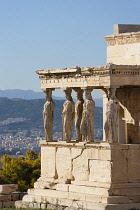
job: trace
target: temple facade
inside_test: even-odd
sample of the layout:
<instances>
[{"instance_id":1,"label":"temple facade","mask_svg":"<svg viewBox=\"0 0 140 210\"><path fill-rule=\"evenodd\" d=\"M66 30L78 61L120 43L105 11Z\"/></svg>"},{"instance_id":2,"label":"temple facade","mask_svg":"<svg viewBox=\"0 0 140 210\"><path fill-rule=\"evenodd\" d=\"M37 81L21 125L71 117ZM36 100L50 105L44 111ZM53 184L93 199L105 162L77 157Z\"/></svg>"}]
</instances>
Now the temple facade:
<instances>
[{"instance_id":1,"label":"temple facade","mask_svg":"<svg viewBox=\"0 0 140 210\"><path fill-rule=\"evenodd\" d=\"M107 49L107 64L103 66L79 67L73 67L57 69L45 69L36 71L41 81L41 88L46 97L43 112L45 139L40 142L41 148L41 176L34 185L34 189L28 189L28 195L24 196L23 200L16 202L16 207L33 208L70 209L83 209L87 210L110 209L131 209L133 208L140 209L140 165L139 161L140 153L140 66L140 25L114 25L114 35L104 36L108 44ZM63 105L62 112L62 141L53 141L53 127L55 103L52 98L52 92L58 88L64 91L66 100ZM94 99L91 94L94 89L100 89L103 95L103 141L97 142L94 139L94 110L95 104ZM72 127L73 122L75 124L76 138L73 140L71 136L73 127ZM76 93L77 102L75 104L71 95L73 89Z\"/></svg>"}]
</instances>

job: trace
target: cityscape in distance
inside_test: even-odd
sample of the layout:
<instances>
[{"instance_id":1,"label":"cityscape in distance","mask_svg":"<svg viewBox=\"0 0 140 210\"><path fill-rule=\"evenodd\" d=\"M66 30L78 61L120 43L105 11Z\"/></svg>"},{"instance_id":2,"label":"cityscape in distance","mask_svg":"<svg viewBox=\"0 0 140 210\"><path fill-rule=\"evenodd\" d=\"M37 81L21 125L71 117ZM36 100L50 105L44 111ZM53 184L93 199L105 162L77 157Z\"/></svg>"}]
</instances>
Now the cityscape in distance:
<instances>
[{"instance_id":1,"label":"cityscape in distance","mask_svg":"<svg viewBox=\"0 0 140 210\"><path fill-rule=\"evenodd\" d=\"M31 90L0 90L0 157L4 154L13 155L24 155L27 150L32 149L37 152L41 151L40 150L39 141L44 139L44 135L43 120L42 116L43 106L45 102L44 95L42 92L35 92ZM53 97L55 104L54 118L54 122L53 139L57 141L62 140L62 122L61 118L62 108L65 98L60 96L55 96ZM95 141L98 141L102 140L102 98L94 98L95 104L94 114L95 116ZM75 139L75 130L73 125L72 139ZM73 100L76 101L76 99Z\"/></svg>"}]
</instances>

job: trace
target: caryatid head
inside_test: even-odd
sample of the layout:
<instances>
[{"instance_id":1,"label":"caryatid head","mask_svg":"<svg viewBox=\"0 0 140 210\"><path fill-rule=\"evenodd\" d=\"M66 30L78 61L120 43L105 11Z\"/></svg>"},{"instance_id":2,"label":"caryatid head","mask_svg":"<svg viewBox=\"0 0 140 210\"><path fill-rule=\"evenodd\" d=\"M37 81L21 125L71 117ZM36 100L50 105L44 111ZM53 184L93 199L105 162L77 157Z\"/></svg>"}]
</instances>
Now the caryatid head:
<instances>
[{"instance_id":1,"label":"caryatid head","mask_svg":"<svg viewBox=\"0 0 140 210\"><path fill-rule=\"evenodd\" d=\"M66 99L66 100L71 101L72 101L72 99L71 95L72 89L70 88L66 88L68 89L64 90L65 95Z\"/></svg>"},{"instance_id":2,"label":"caryatid head","mask_svg":"<svg viewBox=\"0 0 140 210\"><path fill-rule=\"evenodd\" d=\"M45 97L47 101L51 101L52 99L52 89L46 89L45 93Z\"/></svg>"},{"instance_id":3,"label":"caryatid head","mask_svg":"<svg viewBox=\"0 0 140 210\"><path fill-rule=\"evenodd\" d=\"M116 99L116 94L115 96L116 92L116 88L109 88L108 91L108 98L114 100Z\"/></svg>"},{"instance_id":4,"label":"caryatid head","mask_svg":"<svg viewBox=\"0 0 140 210\"><path fill-rule=\"evenodd\" d=\"M76 94L77 100L82 101L83 101L83 90L82 89L78 89L77 91L76 89Z\"/></svg>"},{"instance_id":5,"label":"caryatid head","mask_svg":"<svg viewBox=\"0 0 140 210\"><path fill-rule=\"evenodd\" d=\"M85 96L87 100L92 100L92 96L91 95L92 89L86 89L85 92Z\"/></svg>"}]
</instances>

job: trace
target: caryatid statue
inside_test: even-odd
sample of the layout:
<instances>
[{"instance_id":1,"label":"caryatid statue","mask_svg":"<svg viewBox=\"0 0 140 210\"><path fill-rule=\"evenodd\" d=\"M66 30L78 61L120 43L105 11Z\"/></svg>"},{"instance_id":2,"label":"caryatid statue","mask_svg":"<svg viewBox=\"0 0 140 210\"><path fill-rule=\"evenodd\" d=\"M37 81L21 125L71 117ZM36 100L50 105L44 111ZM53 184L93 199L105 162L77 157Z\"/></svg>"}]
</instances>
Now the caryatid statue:
<instances>
[{"instance_id":1,"label":"caryatid statue","mask_svg":"<svg viewBox=\"0 0 140 210\"><path fill-rule=\"evenodd\" d=\"M46 89L45 94L46 100L47 100L45 104L44 105L43 113L44 125L45 140L47 141L51 141L53 140L52 135L53 128L54 112L55 105L53 100L52 97L52 89Z\"/></svg>"},{"instance_id":2,"label":"caryatid statue","mask_svg":"<svg viewBox=\"0 0 140 210\"><path fill-rule=\"evenodd\" d=\"M82 135L80 131L80 126L82 118L83 106L84 101L83 98L83 90L79 88L75 88L74 90L76 91L76 96L78 101L75 103L75 120L76 136L76 141L82 141Z\"/></svg>"},{"instance_id":3,"label":"caryatid statue","mask_svg":"<svg viewBox=\"0 0 140 210\"><path fill-rule=\"evenodd\" d=\"M72 125L74 118L74 111L75 107L74 109L75 106L73 100L71 96L71 91L72 91L70 88L65 90L64 91L66 99L66 100L63 105L62 116L62 120L63 136L63 141L70 142L71 140L72 129Z\"/></svg>"},{"instance_id":4,"label":"caryatid statue","mask_svg":"<svg viewBox=\"0 0 140 210\"><path fill-rule=\"evenodd\" d=\"M107 104L106 115L106 120L104 128L105 130L106 141L112 143L118 143L118 136L119 120L118 116L119 112L119 108L120 108L118 100L116 99L115 92L116 89L112 88L111 88L108 90L109 92L108 96L109 100Z\"/></svg>"},{"instance_id":5,"label":"caryatid statue","mask_svg":"<svg viewBox=\"0 0 140 210\"><path fill-rule=\"evenodd\" d=\"M93 142L94 142L94 111L95 103L92 98L91 93L92 90L90 89L86 89L85 92L86 101L84 102L83 107L82 119L80 128L82 136L82 141Z\"/></svg>"}]
</instances>

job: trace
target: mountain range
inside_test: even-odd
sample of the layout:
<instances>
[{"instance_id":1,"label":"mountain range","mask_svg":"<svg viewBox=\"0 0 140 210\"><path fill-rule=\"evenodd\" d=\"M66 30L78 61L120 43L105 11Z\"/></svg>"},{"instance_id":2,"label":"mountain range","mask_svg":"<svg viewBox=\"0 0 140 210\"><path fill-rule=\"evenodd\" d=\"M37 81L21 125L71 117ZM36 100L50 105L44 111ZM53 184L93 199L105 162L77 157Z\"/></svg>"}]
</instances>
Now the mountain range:
<instances>
[{"instance_id":1,"label":"mountain range","mask_svg":"<svg viewBox=\"0 0 140 210\"><path fill-rule=\"evenodd\" d=\"M5 97L10 99L14 98L18 98L27 100L40 99L44 99L44 93L42 92L36 92L32 90L27 90L13 89L10 89L6 90L0 90L0 97ZM94 99L96 106L101 107L102 107L102 98L94 98ZM65 100L65 98L61 96L53 96L53 99L58 100ZM73 100L76 101L76 99Z\"/></svg>"},{"instance_id":2,"label":"mountain range","mask_svg":"<svg viewBox=\"0 0 140 210\"><path fill-rule=\"evenodd\" d=\"M45 99L35 99L31 100L19 99L10 99L5 97L1 97L0 100L0 135L4 132L10 131L26 130L39 129L43 129L43 121L42 114L43 108L45 101ZM55 104L54 121L54 132L55 132L61 131L62 127L61 124L62 105L63 107L64 100L56 100L54 99ZM102 108L100 107L95 107L94 111L95 123L95 128L102 128Z\"/></svg>"}]
</instances>

